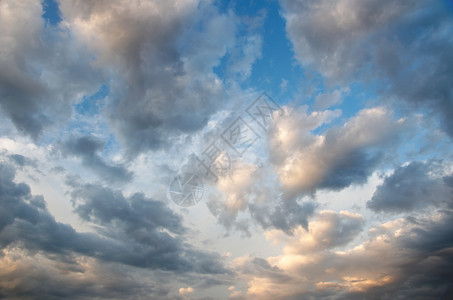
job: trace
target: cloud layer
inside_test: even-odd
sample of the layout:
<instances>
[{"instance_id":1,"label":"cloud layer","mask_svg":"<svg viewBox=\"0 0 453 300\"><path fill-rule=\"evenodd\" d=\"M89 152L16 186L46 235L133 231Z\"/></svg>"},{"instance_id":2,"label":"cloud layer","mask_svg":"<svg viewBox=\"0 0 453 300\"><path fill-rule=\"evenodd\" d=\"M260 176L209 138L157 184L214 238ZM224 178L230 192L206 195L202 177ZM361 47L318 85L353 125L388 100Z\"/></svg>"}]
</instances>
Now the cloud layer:
<instances>
[{"instance_id":1,"label":"cloud layer","mask_svg":"<svg viewBox=\"0 0 453 300\"><path fill-rule=\"evenodd\" d=\"M97 186L87 185L79 186L73 183L74 187L72 194L75 210L81 218L96 225L96 232L88 233L77 232L70 225L57 222L47 209L44 197L31 195L29 186L23 183L14 183L15 169L9 165L1 163L0 190L1 209L0 221L0 245L5 254L15 249L21 249L23 254L32 253L42 255L55 261L48 268L55 268L54 264L61 260L62 268L70 268L66 264L65 257L81 257L89 260L96 259L109 263L120 263L131 267L203 274L228 274L229 272L220 261L220 256L214 253L198 250L184 242L182 235L186 231L181 222L181 217L175 214L161 202L148 199L138 193L127 199L119 192ZM17 291L4 288L14 295L18 296L25 292L21 289L28 284L21 281L17 284ZM17 259L11 254L2 257L2 263L9 265ZM7 269L14 273L1 272L5 279L22 270ZM49 278L51 285L56 285L59 279ZM40 273L32 273L27 276L38 276ZM33 259L29 264L35 264Z\"/></svg>"},{"instance_id":2,"label":"cloud layer","mask_svg":"<svg viewBox=\"0 0 453 300\"><path fill-rule=\"evenodd\" d=\"M451 137L453 133L452 118L452 88L450 82L453 59L452 55L453 43L448 37L452 34L451 13L448 1L439 1L435 3L428 1L375 1L341 0L334 3L330 1L303 1L281 0L288 33L294 47L296 57L304 65L318 71L334 84L346 85L356 82L367 84L372 83L377 86L377 92L393 100L402 101L414 108L422 107L427 108L440 118L443 128Z\"/></svg>"},{"instance_id":3,"label":"cloud layer","mask_svg":"<svg viewBox=\"0 0 453 300\"><path fill-rule=\"evenodd\" d=\"M453 4L448 1L306 0L302 1L124 0L83 1L79 0L0 0L0 217L0 298L37 299L448 299L453 297L453 233L451 227L453 219L453 91L451 82L453 66ZM204 193L195 206L183 208L172 202L179 171L198 175L196 190L187 185L179 190ZM214 181L208 171L218 172Z\"/></svg>"}]
</instances>

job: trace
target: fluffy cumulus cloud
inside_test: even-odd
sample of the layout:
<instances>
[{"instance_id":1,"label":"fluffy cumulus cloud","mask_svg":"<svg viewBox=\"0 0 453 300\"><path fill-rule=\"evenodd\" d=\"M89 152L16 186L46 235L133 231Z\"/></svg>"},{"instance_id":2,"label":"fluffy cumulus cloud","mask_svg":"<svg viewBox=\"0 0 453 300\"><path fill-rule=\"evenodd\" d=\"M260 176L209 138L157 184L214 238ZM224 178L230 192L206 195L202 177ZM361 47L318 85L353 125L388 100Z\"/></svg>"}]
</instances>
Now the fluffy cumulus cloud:
<instances>
[{"instance_id":1,"label":"fluffy cumulus cloud","mask_svg":"<svg viewBox=\"0 0 453 300\"><path fill-rule=\"evenodd\" d=\"M232 16L220 13L206 3L195 1L107 1L95 2L73 1L61 1L61 10L75 37L90 49L95 57L94 65L106 71L118 74L111 82L111 101L106 109L110 123L124 147L133 155L151 149L157 149L170 143L172 135L192 132L201 128L206 124L210 117L221 105L224 94L221 80L213 73L212 68L218 64L221 58L234 43L236 22Z\"/></svg>"},{"instance_id":2,"label":"fluffy cumulus cloud","mask_svg":"<svg viewBox=\"0 0 453 300\"><path fill-rule=\"evenodd\" d=\"M50 26L45 26L40 1L1 1L0 6L0 26L1 34L0 43L2 50L0 58L0 108L3 118L9 118L18 130L36 139L49 127L63 124L71 114L71 103L76 102L83 94L91 94L97 90L102 82L102 77L99 71L91 66L91 56L84 46L74 41L64 25L60 30Z\"/></svg>"},{"instance_id":3,"label":"fluffy cumulus cloud","mask_svg":"<svg viewBox=\"0 0 453 300\"><path fill-rule=\"evenodd\" d=\"M393 172L384 177L382 184L377 186L375 192L367 203L367 207L383 216L406 213L403 217L392 218L388 221L381 221L365 230L366 218L362 215L346 211L337 212L328 210L317 212L309 223L307 229L299 227L292 231L292 235L288 235L279 230L273 229L265 232L266 239L271 243L281 247L282 254L264 258L249 256L241 257L233 261L233 265L242 278L247 281L247 285L241 289L233 289L230 295L232 299L296 299L308 297L316 299L361 299L365 298L388 299L392 298L437 299L447 299L453 295L453 290L450 282L453 275L447 266L452 264L452 244L450 223L452 219L453 192L450 167L443 161L435 161L419 162L415 161L396 168Z\"/></svg>"},{"instance_id":4,"label":"fluffy cumulus cloud","mask_svg":"<svg viewBox=\"0 0 453 300\"><path fill-rule=\"evenodd\" d=\"M217 185L219 194L211 198L208 203L210 210L227 229L235 227L247 230L246 224L239 216L248 214L254 222L265 228L273 227L289 233L300 224L307 229L308 218L314 213L317 206L316 202L311 200L318 190L341 190L353 185L360 185L366 183L368 179L386 160L386 151L397 146L403 135L407 133L410 127L406 119L396 119L391 111L383 107L364 109L341 126L333 126L323 133L315 134L314 131L338 118L342 112L338 110L315 111L308 114L306 107L296 108L284 107L282 114L275 113L267 138L267 154L261 157L261 165L252 164L246 165L239 163L233 167L232 174L221 178Z\"/></svg>"},{"instance_id":5,"label":"fluffy cumulus cloud","mask_svg":"<svg viewBox=\"0 0 453 300\"><path fill-rule=\"evenodd\" d=\"M285 242L284 254L263 259L250 257L239 258L234 263L237 269L248 282L248 286L232 298L239 299L255 298L266 299L295 299L307 297L325 299L353 299L374 298L379 299L396 298L433 299L440 298L447 299L453 292L450 282L453 274L442 266L448 266L452 264L450 229L443 226L451 222L451 211L422 218L405 220L401 219L384 223L370 229L366 240L345 250L335 248L350 243L360 230L364 220L361 216L348 213L321 212L317 220L313 221L312 228L309 233L301 232L288 240L269 232L269 238ZM330 235L334 230L341 234Z\"/></svg>"},{"instance_id":6,"label":"fluffy cumulus cloud","mask_svg":"<svg viewBox=\"0 0 453 300\"><path fill-rule=\"evenodd\" d=\"M169 144L172 136L195 131L202 128L221 105L225 95L222 82L212 70L235 42L236 26L239 21L231 14L220 12L208 2L188 1L172 1L163 3L158 1L102 1L98 2L62 1L59 6L63 20L56 26L47 26L42 16L42 7L40 1L27 1L19 3L5 0L2 4L2 46L5 50L1 57L2 111L14 124L16 128L35 138L52 125L63 124L71 114L71 104L80 102L82 96L92 94L104 84L108 84L110 88L108 105L104 108L111 126L125 149L133 156L150 149L157 149ZM253 49L259 50L261 38L257 35L250 38L249 69L254 60Z\"/></svg>"},{"instance_id":7,"label":"fluffy cumulus cloud","mask_svg":"<svg viewBox=\"0 0 453 300\"><path fill-rule=\"evenodd\" d=\"M106 146L101 140L93 136L81 136L79 137L73 137L62 143L61 148L62 155L80 158L83 165L92 170L102 178L108 181L115 182L122 182L132 180L132 173L127 170L123 165L110 165L105 162L98 153Z\"/></svg>"},{"instance_id":8,"label":"fluffy cumulus cloud","mask_svg":"<svg viewBox=\"0 0 453 300\"><path fill-rule=\"evenodd\" d=\"M293 111L283 116L281 121L277 121L270 138L270 151L286 193L295 195L319 188L336 189L341 189L355 183L364 183L379 164L384 154L383 150L390 144L398 140L398 134L404 130L404 120L395 120L390 111L382 106L369 109L364 109L352 118L341 127L333 127L321 135L315 135L310 132L318 127L329 118L338 114L334 111L313 112L310 116L303 112ZM306 129L300 128L301 124L307 124Z\"/></svg>"},{"instance_id":9,"label":"fluffy cumulus cloud","mask_svg":"<svg viewBox=\"0 0 453 300\"><path fill-rule=\"evenodd\" d=\"M267 168L254 165L240 165L235 167L233 174L222 178L217 185L217 193L211 195L207 203L211 213L217 218L218 222L228 231L234 230L238 230L250 236L250 228L254 225L258 225L263 228L276 228L289 233L297 226L301 225L307 227L307 218L312 215L317 205L312 201L306 201L294 198L289 198L282 193L278 188L278 180L275 175Z\"/></svg>"},{"instance_id":10,"label":"fluffy cumulus cloud","mask_svg":"<svg viewBox=\"0 0 453 300\"><path fill-rule=\"evenodd\" d=\"M288 33L299 61L304 65L322 73L331 83L347 85L354 82L360 82L365 84L374 83L378 92L390 98L403 101L413 107L426 107L439 117L444 129L451 137L453 133L452 114L453 92L450 82L453 59L452 55L453 43L449 37L452 33L450 4L446 1L388 1L371 0L367 1L352 0L330 1L304 1L282 0Z\"/></svg>"}]
</instances>

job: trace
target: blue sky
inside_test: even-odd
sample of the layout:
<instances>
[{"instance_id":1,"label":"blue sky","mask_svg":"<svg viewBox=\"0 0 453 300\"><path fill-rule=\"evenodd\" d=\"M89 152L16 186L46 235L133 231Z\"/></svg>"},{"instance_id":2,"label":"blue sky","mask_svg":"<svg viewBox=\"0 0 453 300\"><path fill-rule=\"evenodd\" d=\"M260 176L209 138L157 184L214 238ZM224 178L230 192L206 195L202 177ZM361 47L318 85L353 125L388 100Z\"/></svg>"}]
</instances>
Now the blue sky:
<instances>
[{"instance_id":1,"label":"blue sky","mask_svg":"<svg viewBox=\"0 0 453 300\"><path fill-rule=\"evenodd\" d=\"M453 146L453 53L453 1L330 0L228 1L204 0L139 1L5 0L0 2L0 241L0 298L17 299L440 299L452 298Z\"/></svg>"}]
</instances>

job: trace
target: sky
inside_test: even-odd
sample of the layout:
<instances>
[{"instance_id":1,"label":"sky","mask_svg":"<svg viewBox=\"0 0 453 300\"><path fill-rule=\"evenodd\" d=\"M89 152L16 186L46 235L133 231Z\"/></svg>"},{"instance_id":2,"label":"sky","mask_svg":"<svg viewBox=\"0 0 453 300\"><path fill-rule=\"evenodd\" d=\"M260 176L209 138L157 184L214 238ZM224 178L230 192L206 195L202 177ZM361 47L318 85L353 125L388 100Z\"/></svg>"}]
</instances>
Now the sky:
<instances>
[{"instance_id":1,"label":"sky","mask_svg":"<svg viewBox=\"0 0 453 300\"><path fill-rule=\"evenodd\" d=\"M44 0L0 0L0 299L449 299L453 298L453 4L451 0L258 0L243 1L199 0Z\"/></svg>"}]
</instances>

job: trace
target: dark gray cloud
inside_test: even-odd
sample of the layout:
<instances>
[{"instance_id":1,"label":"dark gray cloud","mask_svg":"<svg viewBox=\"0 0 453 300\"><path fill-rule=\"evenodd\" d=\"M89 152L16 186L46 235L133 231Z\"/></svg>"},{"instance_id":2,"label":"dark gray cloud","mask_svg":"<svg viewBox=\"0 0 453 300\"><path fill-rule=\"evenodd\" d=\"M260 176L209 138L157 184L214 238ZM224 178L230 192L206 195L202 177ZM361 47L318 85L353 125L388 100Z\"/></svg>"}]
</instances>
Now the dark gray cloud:
<instances>
[{"instance_id":1,"label":"dark gray cloud","mask_svg":"<svg viewBox=\"0 0 453 300\"><path fill-rule=\"evenodd\" d=\"M18 130L36 139L50 126L66 122L71 113L71 103L77 101L81 93L90 94L97 90L102 83L102 75L90 66L89 56L85 50L77 45L70 37L52 26L46 26L42 16L42 9L40 1L3 1L0 13L0 46L3 50L0 55L0 111L4 117L9 118Z\"/></svg>"},{"instance_id":2,"label":"dark gray cloud","mask_svg":"<svg viewBox=\"0 0 453 300\"><path fill-rule=\"evenodd\" d=\"M149 1L135 2L116 0L91 2L77 1L60 1L60 7L64 19L71 23L78 38L96 54L98 65L107 69L113 69L118 75L111 82L109 102L106 108L106 113L118 139L131 156L135 156L141 152L166 146L171 143L171 138L180 134L194 132L204 127L212 114L216 111L224 99L223 85L212 70L235 41L235 33L236 21L232 15L220 14L214 6L195 2L163 1Z\"/></svg>"},{"instance_id":3,"label":"dark gray cloud","mask_svg":"<svg viewBox=\"0 0 453 300\"><path fill-rule=\"evenodd\" d=\"M164 283L149 274L139 276L130 269L113 264L99 263L92 259L86 257L73 255L48 255L18 250L18 248L1 257L0 262L2 269L0 273L0 298L11 299L62 299L66 298L79 299L178 299L170 293L171 289Z\"/></svg>"},{"instance_id":4,"label":"dark gray cloud","mask_svg":"<svg viewBox=\"0 0 453 300\"><path fill-rule=\"evenodd\" d=\"M334 190L340 190L349 186L352 184L362 184L366 183L369 177L377 168L383 160L384 156L381 152L371 151L365 148L366 149L358 149L340 156L337 158L335 163L319 184L319 188L324 188Z\"/></svg>"},{"instance_id":5,"label":"dark gray cloud","mask_svg":"<svg viewBox=\"0 0 453 300\"><path fill-rule=\"evenodd\" d=\"M271 266L267 260L261 258L255 257L249 257L245 262L237 267L238 271L244 274L260 274L260 276L273 278L272 279L282 283L291 280L291 277L287 275L284 271L275 266Z\"/></svg>"},{"instance_id":6,"label":"dark gray cloud","mask_svg":"<svg viewBox=\"0 0 453 300\"><path fill-rule=\"evenodd\" d=\"M82 136L72 137L62 143L60 147L64 155L69 155L77 157L81 159L84 166L90 169L102 178L110 182L126 182L131 180L133 176L133 173L127 170L125 166L121 164L107 164L101 157L100 153L106 144L98 138L90 135L86 136Z\"/></svg>"},{"instance_id":7,"label":"dark gray cloud","mask_svg":"<svg viewBox=\"0 0 453 300\"><path fill-rule=\"evenodd\" d=\"M19 154L12 154L8 156L18 167L24 167L26 166L37 167L37 161L33 159L29 158Z\"/></svg>"},{"instance_id":8,"label":"dark gray cloud","mask_svg":"<svg viewBox=\"0 0 453 300\"><path fill-rule=\"evenodd\" d=\"M279 229L288 234L292 234L292 230L299 225L308 230L308 218L314 214L317 204L313 201L306 201L300 203L293 198L291 199L278 199L279 203L276 205L266 205L251 203L249 206L250 213L253 219L264 228L274 228Z\"/></svg>"},{"instance_id":9,"label":"dark gray cloud","mask_svg":"<svg viewBox=\"0 0 453 300\"><path fill-rule=\"evenodd\" d=\"M446 202L451 203L453 199L452 189L448 185L448 177L433 177L432 172L439 169L439 163L431 162L426 163L414 161L405 166L399 167L390 175L386 177L382 185L378 186L371 199L367 203L367 207L378 212L386 212L397 213L406 212L426 207L432 205L439 205Z\"/></svg>"},{"instance_id":10,"label":"dark gray cloud","mask_svg":"<svg viewBox=\"0 0 453 300\"><path fill-rule=\"evenodd\" d=\"M72 112L71 104L79 102L81 97L94 94L102 85L109 85L109 94L105 100L106 104L101 113L105 116L116 138L132 158L144 151L159 149L170 144L173 137L196 131L204 127L212 114L216 112L226 99L222 82L212 70L236 43L236 28L239 21L232 12L220 13L215 6L208 2L152 1L58 1L61 14L62 22L49 27L41 16L43 11L40 3L36 1L18 2L8 0L2 12L0 26L2 34L0 41L3 51L0 58L0 111L13 122L16 128L36 139L50 126L63 124L69 120ZM255 51L243 53L244 59L237 58L235 72L239 74L250 73L251 65L254 61ZM245 43L259 53L262 39L255 33ZM26 24L19 20L27 20ZM244 25L251 27L255 24Z\"/></svg>"},{"instance_id":11,"label":"dark gray cloud","mask_svg":"<svg viewBox=\"0 0 453 300\"><path fill-rule=\"evenodd\" d=\"M31 251L43 251L47 253L64 254L76 253L109 262L116 262L131 266L142 268L170 270L182 272L197 272L203 274L223 274L228 272L221 263L220 256L214 253L200 251L185 243L181 235L184 231L180 218L159 202L146 198L138 193L127 200L120 193L88 185L82 187L84 191L74 191L73 195L77 198L81 197L86 200L83 204L76 204L76 210L83 218L97 223L97 233L78 233L69 225L57 222L47 209L44 199L40 196L31 196L29 187L23 183L16 184L14 180L15 170L10 166L1 163L0 182L0 245L3 249L10 245L21 246Z\"/></svg>"},{"instance_id":12,"label":"dark gray cloud","mask_svg":"<svg viewBox=\"0 0 453 300\"><path fill-rule=\"evenodd\" d=\"M453 137L453 91L451 83L453 64L453 41L449 38L453 33L453 23L452 12L446 1L433 2L428 0L406 1L377 0L359 1L354 0L328 1L304 1L282 0L283 14L287 21L287 32L294 45L296 56L303 65L321 72L333 84L348 85L354 82L359 82L376 84L378 92L392 100L402 100L412 108L425 108L428 115L440 116L441 125L449 135Z\"/></svg>"},{"instance_id":13,"label":"dark gray cloud","mask_svg":"<svg viewBox=\"0 0 453 300\"><path fill-rule=\"evenodd\" d=\"M75 204L75 212L84 220L92 222L110 228L114 225L116 231L121 226L126 235L133 236L133 233L143 233L142 230L156 229L165 228L176 234L182 234L186 231L182 226L182 221L181 217L173 213L164 203L157 201L151 201L142 194L137 193L127 199L118 191L114 191L107 188L86 184L78 187L72 192Z\"/></svg>"}]
</instances>

